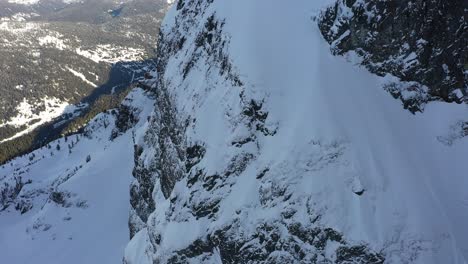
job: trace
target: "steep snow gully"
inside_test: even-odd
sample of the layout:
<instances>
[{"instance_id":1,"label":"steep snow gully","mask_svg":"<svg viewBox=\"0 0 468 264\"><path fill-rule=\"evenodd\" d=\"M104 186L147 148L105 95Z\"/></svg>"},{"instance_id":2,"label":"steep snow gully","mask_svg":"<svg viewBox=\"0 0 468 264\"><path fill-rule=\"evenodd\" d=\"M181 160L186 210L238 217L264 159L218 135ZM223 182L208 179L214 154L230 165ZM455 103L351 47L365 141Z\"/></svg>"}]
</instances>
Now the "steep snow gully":
<instances>
[{"instance_id":1,"label":"steep snow gully","mask_svg":"<svg viewBox=\"0 0 468 264\"><path fill-rule=\"evenodd\" d=\"M382 87L396 77L379 77L358 66L351 56L332 56L329 45L322 37L316 21L322 9L334 1L235 0L176 1L166 16L161 29L156 72L146 86L152 86L150 93L135 89L126 100L135 112L131 129L114 138L118 115L102 114L88 125L89 137L83 137L71 154L49 155L50 150L45 148L35 152L37 161L23 156L0 168L0 184L11 182L24 166L23 181L31 180L0 214L0 263L116 263L123 259L126 264L162 263L417 263L424 264L455 263L466 264L468 259L468 138L461 135L458 125L468 121L467 104L429 102L422 113L411 114ZM33 198L32 206L23 214L13 208L23 199L23 194ZM74 177L63 176L76 167L80 168ZM128 237L128 226L131 231L131 239L124 250ZM58 199L56 192L62 193L67 199ZM89 162L84 161L89 152L92 156ZM105 127L102 118L109 118Z\"/></svg>"}]
</instances>

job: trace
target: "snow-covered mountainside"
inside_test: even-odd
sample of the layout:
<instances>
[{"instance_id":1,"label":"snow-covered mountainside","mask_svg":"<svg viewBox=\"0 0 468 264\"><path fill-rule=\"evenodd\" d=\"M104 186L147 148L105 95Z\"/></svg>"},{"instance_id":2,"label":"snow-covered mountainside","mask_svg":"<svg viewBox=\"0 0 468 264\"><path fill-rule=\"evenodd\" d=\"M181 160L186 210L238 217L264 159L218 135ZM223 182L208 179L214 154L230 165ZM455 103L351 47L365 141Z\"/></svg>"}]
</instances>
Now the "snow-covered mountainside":
<instances>
[{"instance_id":1,"label":"snow-covered mountainside","mask_svg":"<svg viewBox=\"0 0 468 264\"><path fill-rule=\"evenodd\" d=\"M426 105L424 113L412 114L384 90L385 84L399 81L391 76L381 77L331 54L329 44L323 39L316 18L330 1L251 1L245 0L231 1L193 0L178 1L167 15L161 31L157 61L158 80L153 89L156 96L156 107L146 134L137 140L134 175L131 192L130 242L125 251L125 263L466 263L468 256L468 179L467 174L468 140L466 134L467 105L432 102Z\"/></svg>"},{"instance_id":2,"label":"snow-covered mountainside","mask_svg":"<svg viewBox=\"0 0 468 264\"><path fill-rule=\"evenodd\" d=\"M404 79L394 72L383 70L377 76L354 50L336 53L323 28L323 20L333 7L374 1L297 0L292 3L280 0L177 0L166 16L159 35L155 70L141 79L119 109L100 114L90 122L82 134L60 139L28 155L16 159L0 167L0 263L120 263L130 264L161 263L367 263L468 264L468 162L468 107L465 100L426 100L423 111L409 111L387 91L389 86L402 87L403 95L412 98L421 93L411 86L431 88L420 79Z\"/></svg>"},{"instance_id":3,"label":"snow-covered mountainside","mask_svg":"<svg viewBox=\"0 0 468 264\"><path fill-rule=\"evenodd\" d=\"M154 107L152 96L137 88L130 93L119 109L100 114L89 123L83 134L76 134L50 143L48 147L41 148L27 155L14 160L0 168L0 263L78 263L119 263L122 259L125 246L128 241L128 212L130 207L128 187L130 183L133 164L133 137L138 136L144 131L148 116Z\"/></svg>"}]
</instances>

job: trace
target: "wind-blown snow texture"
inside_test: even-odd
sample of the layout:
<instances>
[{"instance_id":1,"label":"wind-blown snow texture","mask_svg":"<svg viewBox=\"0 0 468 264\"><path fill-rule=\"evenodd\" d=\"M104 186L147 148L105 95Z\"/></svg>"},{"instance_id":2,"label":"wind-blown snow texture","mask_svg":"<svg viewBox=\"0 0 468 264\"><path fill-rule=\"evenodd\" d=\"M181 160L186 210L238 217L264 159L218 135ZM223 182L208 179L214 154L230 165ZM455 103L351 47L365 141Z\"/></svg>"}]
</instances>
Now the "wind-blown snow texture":
<instances>
[{"instance_id":1,"label":"wind-blown snow texture","mask_svg":"<svg viewBox=\"0 0 468 264\"><path fill-rule=\"evenodd\" d=\"M119 112L98 114L87 126L84 134L78 134L50 143L50 148L44 147L29 154L14 160L0 168L0 263L55 263L59 264L68 263L118 263L122 261L124 249L128 241L129 186L133 164L133 142L132 137L145 130L146 117L151 113L153 101L142 89L135 89L127 96Z\"/></svg>"},{"instance_id":2,"label":"wind-blown snow texture","mask_svg":"<svg viewBox=\"0 0 468 264\"><path fill-rule=\"evenodd\" d=\"M168 13L160 34L158 57L158 82L151 84L156 95L156 104L146 135L136 138L134 179L131 189L131 240L125 251L125 263L429 263L465 263L468 256L468 181L467 172L468 140L463 127L468 111L467 106L434 102L427 105L423 114L412 115L383 89L388 80L374 75L347 62L343 57L333 57L313 18L329 1L296 1L292 3L278 0L236 1L191 0L177 2Z\"/></svg>"}]
</instances>

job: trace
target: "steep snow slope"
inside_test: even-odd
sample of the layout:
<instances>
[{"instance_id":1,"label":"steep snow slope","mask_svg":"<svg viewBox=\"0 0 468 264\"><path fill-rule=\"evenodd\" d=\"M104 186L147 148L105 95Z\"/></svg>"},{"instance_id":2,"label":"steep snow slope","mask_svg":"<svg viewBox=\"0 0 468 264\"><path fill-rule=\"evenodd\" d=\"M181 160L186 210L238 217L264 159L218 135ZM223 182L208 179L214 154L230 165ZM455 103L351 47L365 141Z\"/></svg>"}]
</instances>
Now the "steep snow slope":
<instances>
[{"instance_id":1,"label":"steep snow slope","mask_svg":"<svg viewBox=\"0 0 468 264\"><path fill-rule=\"evenodd\" d=\"M467 175L468 139L463 136L462 125L468 115L468 106L434 102L427 105L423 114L412 115L382 88L390 79L376 76L348 62L344 58L332 56L328 45L322 38L314 17L329 1L296 1L290 4L280 0L232 1L192 0L178 2L167 15L160 36L158 56L158 82L153 88L156 94L156 107L146 134L139 138L135 161L135 179L132 184L130 224L132 239L126 249L125 263L384 263L466 263L468 256L468 206Z\"/></svg>"},{"instance_id":2,"label":"steep snow slope","mask_svg":"<svg viewBox=\"0 0 468 264\"><path fill-rule=\"evenodd\" d=\"M44 147L26 156L18 158L0 168L0 263L120 263L125 245L128 241L128 221L129 199L128 188L131 178L133 154L133 145L132 136L140 133L152 108L153 100L139 88L131 92L117 114L107 113L99 115L88 124L85 133L63 138L50 143L51 148ZM129 126L134 126L129 130L125 131Z\"/></svg>"}]
</instances>

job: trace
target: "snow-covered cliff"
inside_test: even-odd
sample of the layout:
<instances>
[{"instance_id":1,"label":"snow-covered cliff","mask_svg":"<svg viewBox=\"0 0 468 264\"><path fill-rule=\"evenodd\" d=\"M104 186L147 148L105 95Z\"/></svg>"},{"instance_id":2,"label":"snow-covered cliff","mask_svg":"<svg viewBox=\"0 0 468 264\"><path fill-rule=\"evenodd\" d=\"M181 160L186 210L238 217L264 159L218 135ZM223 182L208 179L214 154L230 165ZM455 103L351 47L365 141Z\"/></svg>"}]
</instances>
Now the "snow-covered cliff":
<instances>
[{"instance_id":1,"label":"snow-covered cliff","mask_svg":"<svg viewBox=\"0 0 468 264\"><path fill-rule=\"evenodd\" d=\"M397 78L376 76L340 57L333 56L317 25L316 17L331 1L247 1L179 0L167 14L160 35L157 63L157 82L151 85L157 99L147 132L137 139L131 196L130 226L132 239L126 249L124 263L467 263L468 182L467 171L468 141L465 136L468 106L435 102L426 105L424 113L413 115L383 89L389 82L396 83Z\"/></svg>"},{"instance_id":2,"label":"snow-covered cliff","mask_svg":"<svg viewBox=\"0 0 468 264\"><path fill-rule=\"evenodd\" d=\"M425 264L452 263L466 264L468 259L468 162L468 110L465 91L459 90L460 82L443 89L451 93L458 89L457 100L424 100L408 105L404 99L417 99L433 88L421 78L403 79L399 72L383 67L377 73L363 58L356 50L338 50L346 40L343 29L353 35L360 22L363 28L373 26L362 19L366 14L361 7L371 8L374 1L299 0L288 2L280 0L177 0L168 12L159 35L156 70L145 75L119 108L100 114L88 124L83 133L60 139L0 167L0 263L118 263L132 264L161 263L417 263ZM378 55L389 62L392 53ZM417 72L428 65L411 65ZM374 23L377 11L368 15ZM333 27L337 34L327 35Z\"/></svg>"}]
</instances>

